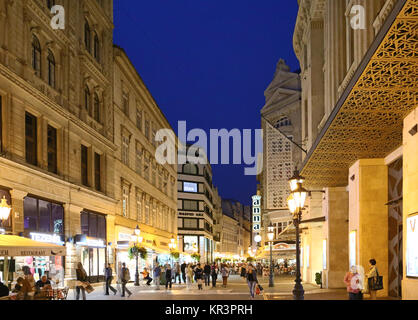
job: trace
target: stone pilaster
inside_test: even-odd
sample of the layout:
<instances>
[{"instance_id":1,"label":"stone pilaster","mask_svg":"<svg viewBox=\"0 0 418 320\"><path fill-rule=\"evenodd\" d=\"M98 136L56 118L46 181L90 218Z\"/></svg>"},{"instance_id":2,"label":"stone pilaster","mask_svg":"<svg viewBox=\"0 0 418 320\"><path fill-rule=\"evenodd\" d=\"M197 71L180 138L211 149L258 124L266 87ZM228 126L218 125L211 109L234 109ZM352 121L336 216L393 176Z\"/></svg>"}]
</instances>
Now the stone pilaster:
<instances>
[{"instance_id":1,"label":"stone pilaster","mask_svg":"<svg viewBox=\"0 0 418 320\"><path fill-rule=\"evenodd\" d=\"M10 190L10 191L12 202L12 230L13 234L17 235L21 232L24 232L24 199L27 195L27 192L15 189Z\"/></svg>"}]
</instances>

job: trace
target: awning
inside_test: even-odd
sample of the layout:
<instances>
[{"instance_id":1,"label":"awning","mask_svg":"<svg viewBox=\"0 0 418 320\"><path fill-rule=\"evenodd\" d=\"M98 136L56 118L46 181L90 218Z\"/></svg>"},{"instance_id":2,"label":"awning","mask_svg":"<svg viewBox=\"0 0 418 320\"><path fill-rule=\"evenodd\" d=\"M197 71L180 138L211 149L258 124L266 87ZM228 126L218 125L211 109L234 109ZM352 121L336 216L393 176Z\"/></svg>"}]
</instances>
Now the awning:
<instances>
[{"instance_id":1,"label":"awning","mask_svg":"<svg viewBox=\"0 0 418 320\"><path fill-rule=\"evenodd\" d=\"M49 243L45 243L36 241L30 239L12 235L0 235L0 256L65 256L66 252L66 247L53 244Z\"/></svg>"},{"instance_id":2,"label":"awning","mask_svg":"<svg viewBox=\"0 0 418 320\"><path fill-rule=\"evenodd\" d=\"M340 98L304 161L301 174L306 177L306 184L309 188L346 186L348 182L348 170L358 159L383 158L402 144L402 137L403 119L417 106L418 84L418 62L417 39L416 35L418 22L417 7L417 0L399 0L374 40L364 58L343 92Z\"/></svg>"}]
</instances>

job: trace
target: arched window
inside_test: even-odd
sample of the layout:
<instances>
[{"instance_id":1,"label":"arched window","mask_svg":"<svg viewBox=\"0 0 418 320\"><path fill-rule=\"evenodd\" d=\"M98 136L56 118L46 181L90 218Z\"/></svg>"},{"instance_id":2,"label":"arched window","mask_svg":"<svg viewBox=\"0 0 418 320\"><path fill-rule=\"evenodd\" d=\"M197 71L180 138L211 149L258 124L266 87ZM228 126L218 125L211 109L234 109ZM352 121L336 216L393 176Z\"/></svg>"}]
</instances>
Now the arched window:
<instances>
[{"instance_id":1,"label":"arched window","mask_svg":"<svg viewBox=\"0 0 418 320\"><path fill-rule=\"evenodd\" d=\"M91 97L90 95L90 91L88 87L89 86L85 86L84 95L84 106L87 112L90 114L90 101Z\"/></svg>"},{"instance_id":2,"label":"arched window","mask_svg":"<svg viewBox=\"0 0 418 320\"><path fill-rule=\"evenodd\" d=\"M198 174L198 170L196 165L189 163L183 165L183 173L187 174L191 174L196 175Z\"/></svg>"},{"instance_id":3,"label":"arched window","mask_svg":"<svg viewBox=\"0 0 418 320\"><path fill-rule=\"evenodd\" d=\"M98 122L100 122L100 101L98 96L96 92L94 95L94 119Z\"/></svg>"},{"instance_id":4,"label":"arched window","mask_svg":"<svg viewBox=\"0 0 418 320\"><path fill-rule=\"evenodd\" d=\"M32 40L32 66L35 71L36 75L40 77L41 75L41 48L40 43L38 39L35 35L33 35Z\"/></svg>"},{"instance_id":5,"label":"arched window","mask_svg":"<svg viewBox=\"0 0 418 320\"><path fill-rule=\"evenodd\" d=\"M48 50L47 62L48 64L48 83L51 87L55 88L55 60L54 56L52 52Z\"/></svg>"},{"instance_id":6,"label":"arched window","mask_svg":"<svg viewBox=\"0 0 418 320\"><path fill-rule=\"evenodd\" d=\"M87 21L85 21L84 34L85 42L85 46L88 52L91 52L91 33L89 25Z\"/></svg>"},{"instance_id":7,"label":"arched window","mask_svg":"<svg viewBox=\"0 0 418 320\"><path fill-rule=\"evenodd\" d=\"M99 39L97 33L95 33L94 38L94 57L99 63L100 61L100 44Z\"/></svg>"}]
</instances>

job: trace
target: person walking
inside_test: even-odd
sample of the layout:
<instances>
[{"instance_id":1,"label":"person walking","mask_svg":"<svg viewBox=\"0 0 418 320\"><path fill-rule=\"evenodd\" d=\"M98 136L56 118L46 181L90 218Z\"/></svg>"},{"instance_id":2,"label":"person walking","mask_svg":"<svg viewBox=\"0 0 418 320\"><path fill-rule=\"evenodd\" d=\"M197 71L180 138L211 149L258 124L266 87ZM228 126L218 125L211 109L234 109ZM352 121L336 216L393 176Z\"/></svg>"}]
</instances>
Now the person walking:
<instances>
[{"instance_id":1,"label":"person walking","mask_svg":"<svg viewBox=\"0 0 418 320\"><path fill-rule=\"evenodd\" d=\"M130 272L125 263L122 263L121 274L120 281L121 279L122 289L122 293L121 297L125 297L125 290L128 294L128 299L132 294L132 293L126 286L126 285L130 280Z\"/></svg>"},{"instance_id":2,"label":"person walking","mask_svg":"<svg viewBox=\"0 0 418 320\"><path fill-rule=\"evenodd\" d=\"M363 300L362 292L361 291L361 287L360 274L358 274L356 266L352 266L349 272L348 271L344 278L344 283L345 283L347 287L347 291L349 295L349 300Z\"/></svg>"},{"instance_id":3,"label":"person walking","mask_svg":"<svg viewBox=\"0 0 418 320\"><path fill-rule=\"evenodd\" d=\"M195 276L195 281L197 282L198 286L198 290L203 290L202 281L203 283L202 279L203 275L203 271L201 267L200 262L194 270Z\"/></svg>"},{"instance_id":4,"label":"person walking","mask_svg":"<svg viewBox=\"0 0 418 320\"><path fill-rule=\"evenodd\" d=\"M82 263L80 261L77 265L76 274L76 280L84 284L85 283L87 283L87 274L83 267ZM86 295L85 288L83 285L80 285L76 286L76 300L79 300L80 296L80 292L81 290L83 300L86 300Z\"/></svg>"},{"instance_id":5,"label":"person walking","mask_svg":"<svg viewBox=\"0 0 418 320\"><path fill-rule=\"evenodd\" d=\"M210 286L211 267L208 263L206 263L203 270L204 274L205 282L205 286Z\"/></svg>"},{"instance_id":6,"label":"person walking","mask_svg":"<svg viewBox=\"0 0 418 320\"><path fill-rule=\"evenodd\" d=\"M167 264L165 272L165 276L166 280L165 287L167 291L169 285L170 290L172 287L172 272L171 265Z\"/></svg>"},{"instance_id":7,"label":"person walking","mask_svg":"<svg viewBox=\"0 0 418 320\"><path fill-rule=\"evenodd\" d=\"M225 264L223 264L221 268L221 272L223 281L223 286L225 289L227 285L227 281L229 276L229 270Z\"/></svg>"},{"instance_id":8,"label":"person walking","mask_svg":"<svg viewBox=\"0 0 418 320\"><path fill-rule=\"evenodd\" d=\"M109 295L109 288L115 295L117 294L117 290L111 285L113 278L113 271L109 262L108 264L104 271L105 276L106 288L105 295Z\"/></svg>"},{"instance_id":9,"label":"person walking","mask_svg":"<svg viewBox=\"0 0 418 320\"><path fill-rule=\"evenodd\" d=\"M159 263L157 263L156 266L153 271L154 281L155 286L156 284L156 290L160 290L160 282L161 270L161 266L160 268Z\"/></svg>"},{"instance_id":10,"label":"person walking","mask_svg":"<svg viewBox=\"0 0 418 320\"><path fill-rule=\"evenodd\" d=\"M216 287L216 283L217 279L218 269L216 264L215 261L211 267L212 284L212 288L215 288Z\"/></svg>"},{"instance_id":11,"label":"person walking","mask_svg":"<svg viewBox=\"0 0 418 320\"><path fill-rule=\"evenodd\" d=\"M147 268L144 268L143 273L142 271L143 278L144 280L148 280L147 281L146 285L149 286L153 279L149 276L149 273Z\"/></svg>"},{"instance_id":12,"label":"person walking","mask_svg":"<svg viewBox=\"0 0 418 320\"><path fill-rule=\"evenodd\" d=\"M187 272L186 278L187 276L187 284L188 288L190 288L193 280L193 269L191 264L190 263L187 267L186 274Z\"/></svg>"},{"instance_id":13,"label":"person walking","mask_svg":"<svg viewBox=\"0 0 418 320\"><path fill-rule=\"evenodd\" d=\"M181 265L181 269L180 267L181 270L183 282L186 283L186 271L187 265L184 261Z\"/></svg>"},{"instance_id":14,"label":"person walking","mask_svg":"<svg viewBox=\"0 0 418 320\"><path fill-rule=\"evenodd\" d=\"M251 299L254 299L255 297L255 292L258 281L256 272L254 268L250 263L248 266L248 270L246 273L246 277L248 286L250 291L250 295Z\"/></svg>"},{"instance_id":15,"label":"person walking","mask_svg":"<svg viewBox=\"0 0 418 320\"><path fill-rule=\"evenodd\" d=\"M174 275L175 273L174 279L174 283L177 283L177 277L179 281L179 284L181 284L181 270L180 265L177 261L175 264L175 270Z\"/></svg>"},{"instance_id":16,"label":"person walking","mask_svg":"<svg viewBox=\"0 0 418 320\"><path fill-rule=\"evenodd\" d=\"M373 283L373 279L378 277L379 276L376 264L376 260L374 259L370 259L369 262L369 267L370 265L369 271L365 274L366 280L365 284L366 286L365 293L369 293L370 295L371 300L376 300L377 298L377 290L376 290L370 285Z\"/></svg>"},{"instance_id":17,"label":"person walking","mask_svg":"<svg viewBox=\"0 0 418 320\"><path fill-rule=\"evenodd\" d=\"M240 276L243 278L247 277L246 276L246 266L247 265L243 264L242 263Z\"/></svg>"}]
</instances>

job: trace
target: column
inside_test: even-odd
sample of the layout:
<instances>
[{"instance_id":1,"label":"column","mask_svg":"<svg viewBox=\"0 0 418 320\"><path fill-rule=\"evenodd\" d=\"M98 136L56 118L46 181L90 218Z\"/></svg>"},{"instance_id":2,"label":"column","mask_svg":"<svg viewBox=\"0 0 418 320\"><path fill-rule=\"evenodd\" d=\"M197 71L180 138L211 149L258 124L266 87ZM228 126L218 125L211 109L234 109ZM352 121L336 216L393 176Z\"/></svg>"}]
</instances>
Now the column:
<instances>
[{"instance_id":1,"label":"column","mask_svg":"<svg viewBox=\"0 0 418 320\"><path fill-rule=\"evenodd\" d=\"M383 159L360 159L349 170L349 227L350 237L355 237L355 243L349 245L350 264L355 264L363 267L366 273L369 269L369 260L374 258L377 262L377 267L380 275L383 276L384 286L383 290L378 291L378 296L388 296L388 209L386 204L388 201L388 169Z\"/></svg>"},{"instance_id":2,"label":"column","mask_svg":"<svg viewBox=\"0 0 418 320\"><path fill-rule=\"evenodd\" d=\"M407 219L410 215L418 212L418 156L417 152L418 146L418 135L416 127L418 124L418 108L416 108L404 119L403 140L403 237L404 241L403 250L403 269L402 292L402 298L406 300L418 300L418 279L407 278L406 265L409 261L406 253L408 241L408 237L417 236L418 230L418 226L412 229L411 225L407 226ZM414 230L415 231L407 233L408 228L409 227L410 231Z\"/></svg>"},{"instance_id":3,"label":"column","mask_svg":"<svg viewBox=\"0 0 418 320\"><path fill-rule=\"evenodd\" d=\"M15 235L19 234L20 232L24 232L24 199L27 195L27 192L26 192L20 190L14 189L10 191L12 202L12 233Z\"/></svg>"},{"instance_id":4,"label":"column","mask_svg":"<svg viewBox=\"0 0 418 320\"><path fill-rule=\"evenodd\" d=\"M326 252L324 252L326 261L326 267L323 271L323 288L344 288L345 286L343 279L349 267L348 254L348 226L349 208L348 193L345 187L337 187L335 188L326 188L323 203L323 211L326 221L324 224L324 234L322 242L326 241Z\"/></svg>"}]
</instances>

